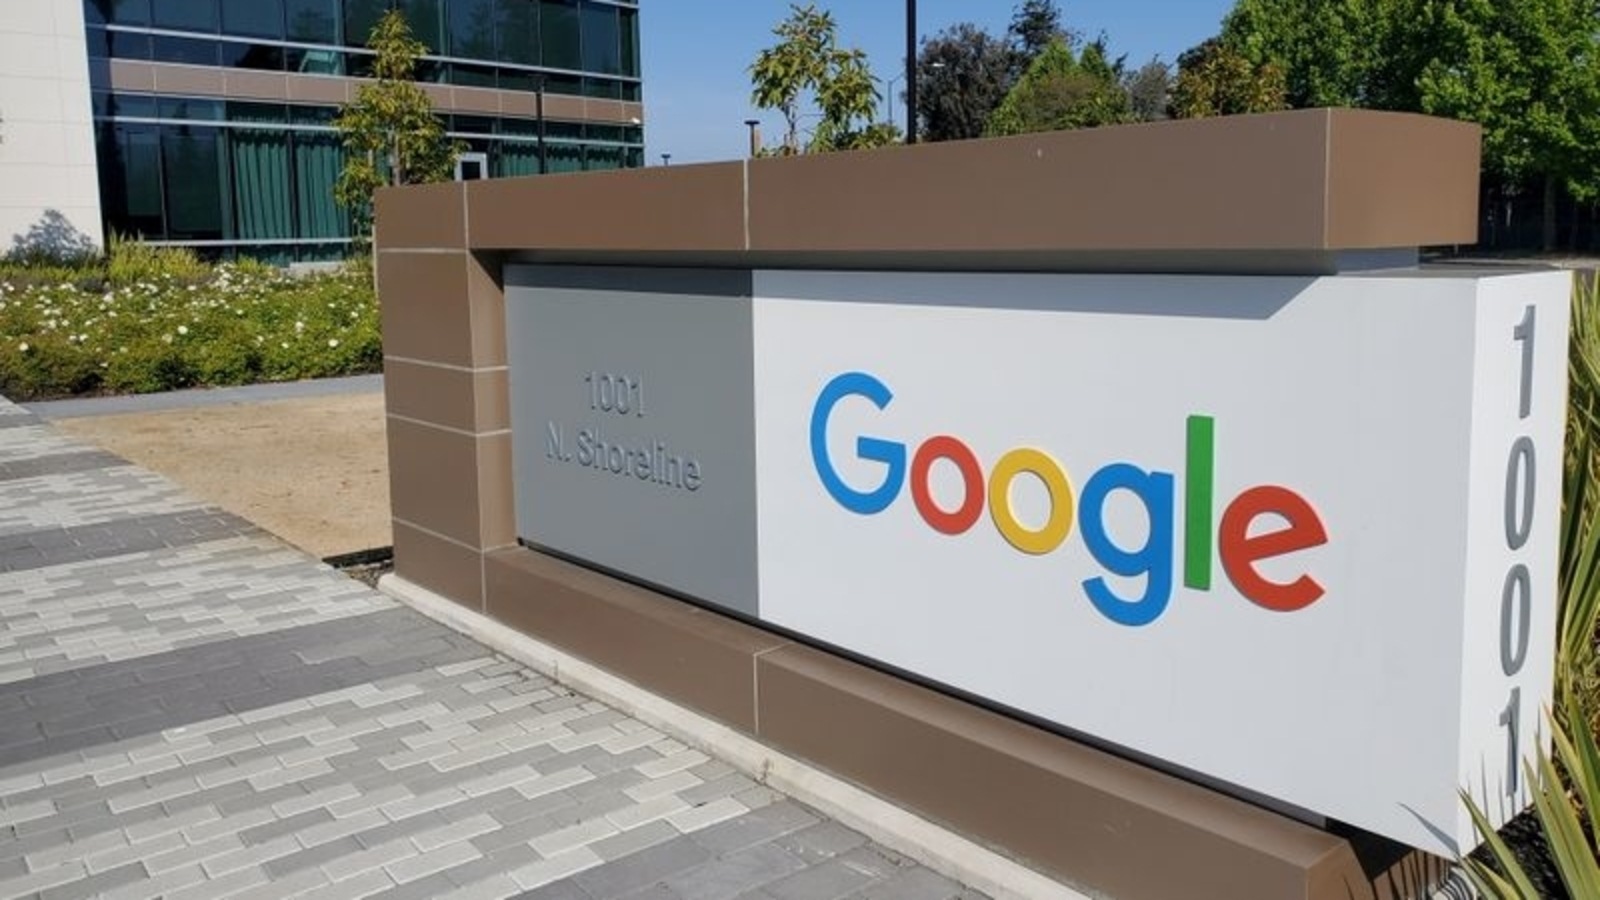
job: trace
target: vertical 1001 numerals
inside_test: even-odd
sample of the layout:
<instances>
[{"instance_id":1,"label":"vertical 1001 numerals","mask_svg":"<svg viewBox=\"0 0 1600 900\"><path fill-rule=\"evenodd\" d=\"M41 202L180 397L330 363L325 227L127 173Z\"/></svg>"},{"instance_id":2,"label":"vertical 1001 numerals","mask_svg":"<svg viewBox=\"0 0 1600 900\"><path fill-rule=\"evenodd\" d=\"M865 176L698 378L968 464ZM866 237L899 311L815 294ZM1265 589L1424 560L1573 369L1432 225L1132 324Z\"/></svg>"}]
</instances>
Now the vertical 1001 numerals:
<instances>
[{"instance_id":1,"label":"vertical 1001 numerals","mask_svg":"<svg viewBox=\"0 0 1600 900\"><path fill-rule=\"evenodd\" d=\"M1531 578L1527 563L1520 556L1528 541L1535 514L1535 490L1537 482L1537 455L1533 438L1524 432L1512 441L1506 465L1504 496L1504 539L1509 550L1516 554L1503 579L1500 610L1499 651L1501 669L1508 678L1514 678L1525 666L1529 646L1531 619ZM1525 422L1532 413L1532 385L1536 329L1536 308L1529 304L1512 332L1513 342L1520 345L1520 374L1517 412L1519 422ZM1512 686L1505 706L1500 713L1499 722L1507 731L1506 795L1515 796L1519 789L1519 758L1518 735L1522 713L1520 687Z\"/></svg>"}]
</instances>

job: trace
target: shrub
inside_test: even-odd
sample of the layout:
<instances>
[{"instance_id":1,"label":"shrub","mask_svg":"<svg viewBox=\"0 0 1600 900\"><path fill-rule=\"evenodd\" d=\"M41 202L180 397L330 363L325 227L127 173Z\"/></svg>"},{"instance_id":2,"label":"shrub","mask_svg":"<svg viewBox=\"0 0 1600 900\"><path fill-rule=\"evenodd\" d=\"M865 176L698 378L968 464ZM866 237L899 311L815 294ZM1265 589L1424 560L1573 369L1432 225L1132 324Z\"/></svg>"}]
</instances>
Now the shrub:
<instances>
[{"instance_id":1,"label":"shrub","mask_svg":"<svg viewBox=\"0 0 1600 900\"><path fill-rule=\"evenodd\" d=\"M255 262L207 265L185 252L158 251L118 241L105 267L115 275L43 278L68 274L66 269L28 270L32 278L6 279L9 270L0 269L0 394L21 401L102 392L131 393L353 374L379 370L382 356L377 305L369 271L356 267L298 278Z\"/></svg>"}]
</instances>

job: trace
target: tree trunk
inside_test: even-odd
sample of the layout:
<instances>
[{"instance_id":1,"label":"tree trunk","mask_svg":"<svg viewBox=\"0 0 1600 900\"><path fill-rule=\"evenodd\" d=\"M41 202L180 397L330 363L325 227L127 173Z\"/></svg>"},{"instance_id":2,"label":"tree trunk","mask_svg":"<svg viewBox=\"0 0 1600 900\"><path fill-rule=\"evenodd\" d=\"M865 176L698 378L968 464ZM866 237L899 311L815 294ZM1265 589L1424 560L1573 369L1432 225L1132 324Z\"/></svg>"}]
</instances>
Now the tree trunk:
<instances>
[{"instance_id":1,"label":"tree trunk","mask_svg":"<svg viewBox=\"0 0 1600 900\"><path fill-rule=\"evenodd\" d=\"M1556 216L1557 186L1554 174L1546 174L1544 185L1542 237L1543 251L1552 252L1556 249L1557 239L1557 223Z\"/></svg>"}]
</instances>

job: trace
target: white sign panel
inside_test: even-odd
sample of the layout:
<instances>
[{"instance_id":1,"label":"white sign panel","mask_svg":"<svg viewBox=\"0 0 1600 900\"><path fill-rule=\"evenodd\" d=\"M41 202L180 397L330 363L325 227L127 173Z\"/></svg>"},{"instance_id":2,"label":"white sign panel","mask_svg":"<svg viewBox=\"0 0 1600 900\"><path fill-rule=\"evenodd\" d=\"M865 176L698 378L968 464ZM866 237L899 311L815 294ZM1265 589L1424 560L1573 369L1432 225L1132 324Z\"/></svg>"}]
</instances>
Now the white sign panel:
<instances>
[{"instance_id":1,"label":"white sign panel","mask_svg":"<svg viewBox=\"0 0 1600 900\"><path fill-rule=\"evenodd\" d=\"M1424 848L1450 854L1478 843L1457 792L1467 787L1501 820L1527 804L1515 759L1531 756L1551 686L1569 280L1565 274L1273 278L756 272L754 306L759 612L762 619L1219 781Z\"/></svg>"}]
</instances>

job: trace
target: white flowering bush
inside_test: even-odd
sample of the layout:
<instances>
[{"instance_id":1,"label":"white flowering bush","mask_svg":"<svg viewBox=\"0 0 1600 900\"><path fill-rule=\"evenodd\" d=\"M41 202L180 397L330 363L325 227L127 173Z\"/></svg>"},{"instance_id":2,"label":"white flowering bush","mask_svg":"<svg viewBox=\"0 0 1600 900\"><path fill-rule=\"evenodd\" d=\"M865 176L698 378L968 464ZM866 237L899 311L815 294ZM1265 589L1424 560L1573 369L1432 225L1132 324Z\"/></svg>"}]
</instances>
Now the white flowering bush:
<instances>
[{"instance_id":1,"label":"white flowering bush","mask_svg":"<svg viewBox=\"0 0 1600 900\"><path fill-rule=\"evenodd\" d=\"M377 372L382 366L378 308L368 267L351 265L337 272L297 277L255 263L166 267L116 267L114 260L77 269L0 266L0 394L18 400L105 393L134 393Z\"/></svg>"}]
</instances>

